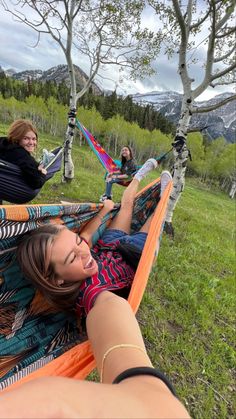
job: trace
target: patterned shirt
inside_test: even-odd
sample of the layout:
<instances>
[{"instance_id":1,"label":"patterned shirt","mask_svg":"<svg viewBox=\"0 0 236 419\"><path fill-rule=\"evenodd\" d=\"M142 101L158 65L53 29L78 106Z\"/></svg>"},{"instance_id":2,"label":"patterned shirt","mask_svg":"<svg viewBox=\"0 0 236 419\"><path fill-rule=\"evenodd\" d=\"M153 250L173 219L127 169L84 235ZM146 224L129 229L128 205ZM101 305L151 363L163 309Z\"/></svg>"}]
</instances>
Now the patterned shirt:
<instances>
[{"instance_id":1,"label":"patterned shirt","mask_svg":"<svg viewBox=\"0 0 236 419\"><path fill-rule=\"evenodd\" d=\"M119 239L111 243L105 243L101 240L98 240L97 244L93 248L91 252L98 265L98 272L94 275L88 278L81 284L79 293L76 304L77 313L80 315L85 313L87 315L93 306L95 300L99 293L105 290L115 291L131 285L135 272L125 261L117 250L115 249L119 243Z\"/></svg>"},{"instance_id":2,"label":"patterned shirt","mask_svg":"<svg viewBox=\"0 0 236 419\"><path fill-rule=\"evenodd\" d=\"M137 171L137 167L134 159L129 159L131 160L126 161L124 165L121 167L120 172L123 174L131 175L135 173Z\"/></svg>"}]
</instances>

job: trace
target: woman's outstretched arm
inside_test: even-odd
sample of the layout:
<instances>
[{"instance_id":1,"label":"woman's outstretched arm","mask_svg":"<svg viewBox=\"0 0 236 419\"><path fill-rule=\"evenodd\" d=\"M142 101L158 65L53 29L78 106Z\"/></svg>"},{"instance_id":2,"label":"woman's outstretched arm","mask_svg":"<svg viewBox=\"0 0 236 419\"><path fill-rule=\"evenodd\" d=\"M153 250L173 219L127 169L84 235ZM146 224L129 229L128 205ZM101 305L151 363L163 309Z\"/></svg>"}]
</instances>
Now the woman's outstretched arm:
<instances>
[{"instance_id":1,"label":"woman's outstretched arm","mask_svg":"<svg viewBox=\"0 0 236 419\"><path fill-rule=\"evenodd\" d=\"M103 292L98 296L94 306L88 316L87 323L88 331L99 370L103 369L104 381L108 384L103 384L77 380L66 378L52 377L35 380L7 393L0 396L0 418L110 418L186 418L190 417L183 406L160 379L147 375L134 377L126 379L119 384L110 384L118 374L128 368L140 366L150 366L151 363L145 351L144 345L140 330L134 315L127 301L108 292ZM125 343L129 343L130 348L121 346ZM109 352L112 347L118 347Z\"/></svg>"},{"instance_id":2,"label":"woman's outstretched arm","mask_svg":"<svg viewBox=\"0 0 236 419\"><path fill-rule=\"evenodd\" d=\"M146 352L141 332L134 314L129 304L125 299L121 298L110 292L106 291L101 293L97 298L94 306L87 316L87 333L92 346L98 370L103 376L103 382L110 383L123 371L128 368L140 366L152 366L151 362ZM110 352L103 361L104 354L113 347L117 347ZM129 346L119 347L119 345L131 345Z\"/></svg>"},{"instance_id":3,"label":"woman's outstretched arm","mask_svg":"<svg viewBox=\"0 0 236 419\"><path fill-rule=\"evenodd\" d=\"M103 202L103 206L97 215L90 221L86 224L84 228L80 231L80 235L87 241L90 246L92 246L92 237L95 232L101 224L104 216L111 211L114 207L114 202L111 200L106 200Z\"/></svg>"},{"instance_id":4,"label":"woman's outstretched arm","mask_svg":"<svg viewBox=\"0 0 236 419\"><path fill-rule=\"evenodd\" d=\"M127 301L106 291L98 296L94 306L88 316L87 322L88 332L93 348L99 371L103 368L104 381L108 384L103 384L58 377L51 377L34 380L0 396L0 418L111 418L190 418L184 407L160 379L150 376L138 376L126 379L119 384L110 384L118 374L128 368L140 366L150 366L151 362L147 356L139 327L134 315ZM121 347L125 343L133 346ZM118 347L110 352L109 348Z\"/></svg>"},{"instance_id":5,"label":"woman's outstretched arm","mask_svg":"<svg viewBox=\"0 0 236 419\"><path fill-rule=\"evenodd\" d=\"M152 367L152 364L147 354L141 332L135 316L127 300L123 299L108 291L100 294L95 303L87 318L87 330L92 346L98 370L103 383L110 384L109 389L120 386L125 395L120 402L120 408L126 406L126 416L119 416L119 408L114 412L114 417L145 418L185 418L189 417L188 413L180 402L171 392L164 382L157 378L148 375L131 377L122 381L117 385L111 384L117 376L121 373L130 368L146 367Z\"/></svg>"}]
</instances>

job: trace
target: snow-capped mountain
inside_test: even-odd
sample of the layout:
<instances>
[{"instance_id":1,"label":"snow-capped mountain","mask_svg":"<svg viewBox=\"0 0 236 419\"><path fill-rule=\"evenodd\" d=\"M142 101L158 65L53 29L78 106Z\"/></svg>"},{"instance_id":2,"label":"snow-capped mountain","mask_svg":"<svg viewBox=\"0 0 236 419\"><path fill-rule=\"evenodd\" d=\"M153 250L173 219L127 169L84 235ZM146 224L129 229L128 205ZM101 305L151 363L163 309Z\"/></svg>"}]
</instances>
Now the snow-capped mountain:
<instances>
[{"instance_id":1,"label":"snow-capped mountain","mask_svg":"<svg viewBox=\"0 0 236 419\"><path fill-rule=\"evenodd\" d=\"M37 70L27 70L20 72L16 72L11 75L12 78L18 80L25 81L25 82L29 79L38 80L42 77L43 73L43 71L39 69L35 69ZM6 69L5 74L8 75L9 70L7 70Z\"/></svg>"},{"instance_id":2,"label":"snow-capped mountain","mask_svg":"<svg viewBox=\"0 0 236 419\"><path fill-rule=\"evenodd\" d=\"M2 68L1 71L6 73L4 74L9 77L12 77L16 72L16 70L12 68L10 68L4 71Z\"/></svg>"},{"instance_id":3,"label":"snow-capped mountain","mask_svg":"<svg viewBox=\"0 0 236 419\"><path fill-rule=\"evenodd\" d=\"M174 103L181 100L181 95L178 93L173 91L169 91L163 92L155 91L145 94L139 94L139 93L132 95L133 101L137 103L141 104L145 106L150 104L154 106L154 107L157 111L164 106L169 102Z\"/></svg>"},{"instance_id":4,"label":"snow-capped mountain","mask_svg":"<svg viewBox=\"0 0 236 419\"><path fill-rule=\"evenodd\" d=\"M27 70L20 72L12 74L11 77L17 80L21 80L26 82L29 79L37 80L43 82L50 80L55 80L57 84L63 81L69 86L70 81L69 80L68 69L67 65L59 65L49 69L45 71L39 69L35 70ZM81 88L84 86L88 78L88 77L78 66L74 66L75 68L75 73L77 85ZM94 94L98 95L102 93L101 89L97 85L94 81L92 84L92 89ZM6 70L5 72L6 76L7 74L9 70Z\"/></svg>"},{"instance_id":5,"label":"snow-capped mountain","mask_svg":"<svg viewBox=\"0 0 236 419\"><path fill-rule=\"evenodd\" d=\"M223 135L228 142L235 142L236 124L236 101L234 100L219 108L213 111L200 114L194 114L191 120L191 127L199 127L200 129L207 126L206 131L213 140ZM133 101L144 106L147 105L151 105L158 111L174 123L178 122L180 116L182 95L176 92L171 91L161 92L156 91L145 94L138 94L132 95ZM194 102L197 107L205 107L210 106L229 97L233 93L223 93L225 94L218 95L207 101Z\"/></svg>"}]
</instances>

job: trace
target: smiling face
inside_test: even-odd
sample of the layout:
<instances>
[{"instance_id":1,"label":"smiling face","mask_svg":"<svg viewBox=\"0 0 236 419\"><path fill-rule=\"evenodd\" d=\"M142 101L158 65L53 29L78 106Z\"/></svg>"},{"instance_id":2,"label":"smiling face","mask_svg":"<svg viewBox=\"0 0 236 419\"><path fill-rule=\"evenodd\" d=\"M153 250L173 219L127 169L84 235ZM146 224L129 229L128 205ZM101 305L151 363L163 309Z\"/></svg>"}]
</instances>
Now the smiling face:
<instances>
[{"instance_id":1,"label":"smiling face","mask_svg":"<svg viewBox=\"0 0 236 419\"><path fill-rule=\"evenodd\" d=\"M37 144L37 138L34 132L32 131L28 131L20 141L19 139L19 145L22 147L31 154L32 153L35 151Z\"/></svg>"},{"instance_id":2,"label":"smiling face","mask_svg":"<svg viewBox=\"0 0 236 419\"><path fill-rule=\"evenodd\" d=\"M51 248L51 261L54 266L55 273L57 274L57 277L64 280L64 282L72 282L81 281L97 273L98 269L97 262L93 258L90 251L89 247L86 242L82 239L76 234L67 229L63 228L55 238Z\"/></svg>"},{"instance_id":3,"label":"smiling face","mask_svg":"<svg viewBox=\"0 0 236 419\"><path fill-rule=\"evenodd\" d=\"M125 157L128 161L131 157L131 154L129 148L127 147L123 147L121 151L121 156Z\"/></svg>"}]
</instances>

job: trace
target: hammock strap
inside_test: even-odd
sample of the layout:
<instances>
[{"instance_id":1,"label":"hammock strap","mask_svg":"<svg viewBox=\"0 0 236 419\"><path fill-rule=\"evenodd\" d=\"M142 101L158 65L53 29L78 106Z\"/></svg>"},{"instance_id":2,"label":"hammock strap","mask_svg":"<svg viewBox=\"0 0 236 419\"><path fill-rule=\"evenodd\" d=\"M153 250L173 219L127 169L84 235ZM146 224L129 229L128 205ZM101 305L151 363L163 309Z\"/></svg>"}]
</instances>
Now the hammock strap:
<instances>
[{"instance_id":1,"label":"hammock strap","mask_svg":"<svg viewBox=\"0 0 236 419\"><path fill-rule=\"evenodd\" d=\"M155 158L159 165L164 159L165 161L166 156L173 150L173 147L166 152L161 154L157 157Z\"/></svg>"}]
</instances>

